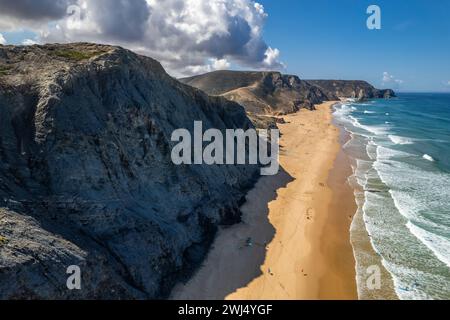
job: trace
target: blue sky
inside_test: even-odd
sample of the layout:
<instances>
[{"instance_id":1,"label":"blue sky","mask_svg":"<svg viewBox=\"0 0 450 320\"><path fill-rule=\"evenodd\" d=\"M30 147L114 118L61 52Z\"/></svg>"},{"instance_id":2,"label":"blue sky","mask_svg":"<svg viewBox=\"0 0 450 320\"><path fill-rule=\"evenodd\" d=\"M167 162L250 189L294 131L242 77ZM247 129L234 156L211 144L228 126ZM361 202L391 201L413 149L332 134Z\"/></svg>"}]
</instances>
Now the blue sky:
<instances>
[{"instance_id":1,"label":"blue sky","mask_svg":"<svg viewBox=\"0 0 450 320\"><path fill-rule=\"evenodd\" d=\"M287 64L287 72L297 74L304 78L316 78L361 79L366 80L377 86L382 86L383 71L403 81L399 89L405 91L450 91L448 83L450 79L450 0L393 0L385 1L341 0L337 1L327 0L303 1L288 0L278 1L260 0L269 15L264 32L264 36L267 42L281 50L281 60ZM366 26L367 15L366 10L370 4L376 4L381 8L382 18L382 30L369 30Z\"/></svg>"},{"instance_id":2,"label":"blue sky","mask_svg":"<svg viewBox=\"0 0 450 320\"><path fill-rule=\"evenodd\" d=\"M229 14L211 15L211 8L222 9L220 0L196 0L199 6L191 10L192 16L186 16L180 25L190 25L197 33L188 32L178 29L176 34L166 35L162 42L153 32L147 32L149 21L164 21L167 7L149 7L149 13L140 16L141 21L136 19L143 10L142 0L125 2L117 0L62 0L58 3L72 4L87 1L88 21L81 30L54 30L51 35L64 37L50 39L49 42L68 41L67 36L75 41L113 42L133 49L144 46L147 54L161 61L170 72L200 73L213 70L217 66L245 69L278 67L280 61L286 65L285 73L296 74L305 79L359 79L368 81L377 87L391 87L398 91L450 91L450 0L307 0L259 0L269 18L263 19L255 9L251 0L227 0ZM33 39L37 36L36 22L54 26L66 13L66 7L59 8L46 1L48 10L36 1L26 7L22 4L26 0L17 0L10 2L2 2L0 10L0 31L8 44L20 44L25 39ZM369 30L366 26L366 8L373 3L381 8L381 30ZM269 62L261 60L267 47L279 49L280 53ZM260 51L243 52L242 45L252 37ZM224 26L228 28L230 38L224 39L214 34L215 30L221 30ZM261 36L250 36L246 22L250 27L263 29ZM209 30L212 34L210 42L204 43L198 40ZM252 13L242 8L236 13L235 7L245 2ZM159 30L169 30L174 25L152 25ZM165 0L165 4L173 2L175 13L178 7L175 0ZM52 12L54 18L47 20L46 12ZM138 39L133 43L128 42L127 36ZM170 52L179 57L178 62L170 56ZM180 61L189 61L190 65L180 65ZM7 22L15 27L2 27ZM161 19L152 19L156 12ZM237 13L241 20L232 20ZM97 28L89 29L93 22ZM142 33L141 37L135 37L138 32ZM35 3L40 8L31 8ZM388 81L383 83L383 75Z\"/></svg>"}]
</instances>

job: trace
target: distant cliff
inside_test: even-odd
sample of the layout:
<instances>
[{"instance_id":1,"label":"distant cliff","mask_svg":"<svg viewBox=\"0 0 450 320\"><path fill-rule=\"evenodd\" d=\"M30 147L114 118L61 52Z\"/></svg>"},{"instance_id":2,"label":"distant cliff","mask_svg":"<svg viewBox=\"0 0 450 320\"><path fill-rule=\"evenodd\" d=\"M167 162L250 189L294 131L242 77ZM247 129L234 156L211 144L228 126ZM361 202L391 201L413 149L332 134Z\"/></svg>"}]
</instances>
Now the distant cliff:
<instances>
[{"instance_id":1,"label":"distant cliff","mask_svg":"<svg viewBox=\"0 0 450 320\"><path fill-rule=\"evenodd\" d=\"M244 106L249 116L256 126L269 127L276 126L276 119L269 115L281 115L296 112L303 108L313 110L315 104L319 104L325 101L339 100L341 98L369 99L376 98L388 98L395 97L395 93L391 90L378 90L368 83L364 81L320 80L303 80L293 75L284 75L278 72L217 71L216 71L201 75L180 79L181 82L202 90L210 95L224 97L230 100L235 101Z\"/></svg>"},{"instance_id":2,"label":"distant cliff","mask_svg":"<svg viewBox=\"0 0 450 320\"><path fill-rule=\"evenodd\" d=\"M315 105L334 97L329 97L322 89L307 82L293 75L284 75L278 72L255 72L233 71L217 71L202 75L181 79L182 82L202 90L211 95L219 95L225 97L230 100L235 101L244 106L247 112L260 115L268 115L285 114L295 112L302 108L313 109Z\"/></svg>"},{"instance_id":3,"label":"distant cliff","mask_svg":"<svg viewBox=\"0 0 450 320\"><path fill-rule=\"evenodd\" d=\"M240 218L239 207L247 189L251 186L259 169L253 166L175 166L170 157L172 130L180 128L193 129L193 120L202 120L205 128L251 128L252 124L240 105L220 97L211 97L170 77L157 61L117 47L86 44L36 46L0 46L0 299L80 299L159 298L167 294L176 280L200 262L218 225L236 223ZM82 290L69 291L66 286L66 268L71 265L80 266L82 274Z\"/></svg>"},{"instance_id":4,"label":"distant cliff","mask_svg":"<svg viewBox=\"0 0 450 320\"><path fill-rule=\"evenodd\" d=\"M307 80L308 82L321 88L327 95L341 98L353 98L361 100L365 99L382 98L388 99L396 96L393 90L389 89L382 90L374 88L374 87L365 81L349 80Z\"/></svg>"}]
</instances>

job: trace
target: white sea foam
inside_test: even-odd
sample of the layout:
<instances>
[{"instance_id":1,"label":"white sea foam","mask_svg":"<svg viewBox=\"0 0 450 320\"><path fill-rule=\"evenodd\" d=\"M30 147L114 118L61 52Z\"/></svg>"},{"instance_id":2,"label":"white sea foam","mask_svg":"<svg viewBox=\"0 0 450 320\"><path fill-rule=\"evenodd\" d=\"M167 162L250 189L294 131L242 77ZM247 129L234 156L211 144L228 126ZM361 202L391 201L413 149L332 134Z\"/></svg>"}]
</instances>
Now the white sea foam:
<instances>
[{"instance_id":1,"label":"white sea foam","mask_svg":"<svg viewBox=\"0 0 450 320\"><path fill-rule=\"evenodd\" d=\"M371 125L365 125L361 124L359 120L351 115L349 115L349 117L352 121L352 124L356 127L366 130L366 131L375 135L387 135L389 128L388 126L383 126L377 125L379 126Z\"/></svg>"},{"instance_id":2,"label":"white sea foam","mask_svg":"<svg viewBox=\"0 0 450 320\"><path fill-rule=\"evenodd\" d=\"M346 116L351 113L351 112L356 110L356 108L348 104L341 104L340 106L335 108L335 110L334 115L338 117L342 120L346 120Z\"/></svg>"},{"instance_id":3,"label":"white sea foam","mask_svg":"<svg viewBox=\"0 0 450 320\"><path fill-rule=\"evenodd\" d=\"M357 165L354 172L355 177L357 182L360 186L365 187L367 182L367 174L368 170L372 168L372 161L367 161L359 159L357 159Z\"/></svg>"},{"instance_id":4,"label":"white sea foam","mask_svg":"<svg viewBox=\"0 0 450 320\"><path fill-rule=\"evenodd\" d=\"M450 256L450 213L446 199L450 198L450 191L448 183L450 176L441 172L421 169L424 165L421 156L393 149L391 142L396 145L410 145L421 140L391 134L392 124L387 120L384 125L364 125L364 115L353 115L350 105L342 115L342 119L352 125L345 125L347 130L367 138L366 151L371 161L357 159L353 177L365 191L361 197L362 204L357 201L360 212L374 250L379 254L383 264L392 276L397 295L402 299L424 299L441 298L443 293L450 292L450 281L444 267L449 266ZM355 252L357 263L357 279L364 279L365 269L358 270L358 266L364 266L365 252ZM358 281L358 293L361 293L364 283ZM423 159L434 161L430 155L423 155ZM356 190L354 196L358 199Z\"/></svg>"},{"instance_id":5,"label":"white sea foam","mask_svg":"<svg viewBox=\"0 0 450 320\"><path fill-rule=\"evenodd\" d=\"M418 238L431 250L432 250L436 257L443 262L450 268L450 240L438 235L427 231L417 226L408 221L407 226L413 235L414 235Z\"/></svg>"},{"instance_id":6,"label":"white sea foam","mask_svg":"<svg viewBox=\"0 0 450 320\"><path fill-rule=\"evenodd\" d=\"M450 191L448 187L449 175L444 173L424 170L418 167L399 161L406 154L403 152L386 148L378 147L378 160L374 163L374 167L377 171L381 179L390 189L390 193L397 209L409 222L408 227L411 233L419 239L424 245L430 249L439 260L448 265L450 258L450 239L445 239L441 235L450 235L450 219L447 200L450 196Z\"/></svg>"},{"instance_id":7,"label":"white sea foam","mask_svg":"<svg viewBox=\"0 0 450 320\"><path fill-rule=\"evenodd\" d=\"M381 146L374 144L376 147L376 155L377 155L376 159L379 160L390 160L395 158L399 159L403 158L418 157L410 153Z\"/></svg>"},{"instance_id":8,"label":"white sea foam","mask_svg":"<svg viewBox=\"0 0 450 320\"><path fill-rule=\"evenodd\" d=\"M377 149L378 147L372 139L371 142L370 140L366 146L366 151L368 155L371 160L376 160L377 158Z\"/></svg>"},{"instance_id":9,"label":"white sea foam","mask_svg":"<svg viewBox=\"0 0 450 320\"><path fill-rule=\"evenodd\" d=\"M377 112L365 110L364 113L365 114L374 114Z\"/></svg>"},{"instance_id":10,"label":"white sea foam","mask_svg":"<svg viewBox=\"0 0 450 320\"><path fill-rule=\"evenodd\" d=\"M394 285L396 292L397 296L402 300L428 300L433 299L427 293L420 288L417 281L422 282L425 277L430 277L430 275L413 268L409 268L408 266L399 264L383 259L383 264L391 273L393 277ZM439 277L435 277L431 276L436 281L442 280Z\"/></svg>"},{"instance_id":11,"label":"white sea foam","mask_svg":"<svg viewBox=\"0 0 450 320\"><path fill-rule=\"evenodd\" d=\"M409 145L414 144L414 140L410 138L406 137L399 136L393 135L388 135L389 138L394 144L399 145Z\"/></svg>"},{"instance_id":12,"label":"white sea foam","mask_svg":"<svg viewBox=\"0 0 450 320\"><path fill-rule=\"evenodd\" d=\"M450 283L445 274L439 272L448 257L446 253L448 248L448 240L432 232L414 229L412 221L428 221L416 213L415 208L420 207L419 202L410 197L404 197L401 201L399 195L407 196L407 193L402 191L394 194L390 192L387 194L378 188L376 174L371 170L367 174L368 180L363 209L364 221L374 250L379 254L385 267L391 274L394 280L394 285L397 295L402 299L429 299L442 297L442 293L448 292L446 288L450 288ZM430 222L428 227L432 230L440 225ZM400 185L405 184L400 178ZM437 260L430 257L436 256ZM394 173L396 168L392 168ZM392 201L395 197L396 201Z\"/></svg>"},{"instance_id":13,"label":"white sea foam","mask_svg":"<svg viewBox=\"0 0 450 320\"><path fill-rule=\"evenodd\" d=\"M423 157L423 159L433 162L435 161L434 158L427 154L424 154Z\"/></svg>"}]
</instances>

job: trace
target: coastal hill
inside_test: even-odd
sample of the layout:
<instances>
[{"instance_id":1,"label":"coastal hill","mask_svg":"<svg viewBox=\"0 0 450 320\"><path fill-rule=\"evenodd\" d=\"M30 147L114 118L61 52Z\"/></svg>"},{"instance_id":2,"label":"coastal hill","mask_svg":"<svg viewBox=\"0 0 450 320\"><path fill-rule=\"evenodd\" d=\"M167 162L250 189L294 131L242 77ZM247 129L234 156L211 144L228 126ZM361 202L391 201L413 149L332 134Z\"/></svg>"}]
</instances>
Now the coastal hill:
<instances>
[{"instance_id":1,"label":"coastal hill","mask_svg":"<svg viewBox=\"0 0 450 320\"><path fill-rule=\"evenodd\" d=\"M245 107L246 111L255 114L287 114L295 112L303 108L314 109L314 104L322 103L323 101L337 99L334 95L328 95L320 88L305 81L294 75L284 75L278 72L257 72L235 71L217 71L193 77L180 79L180 81L187 84L200 89L211 95L222 96L230 100L235 101L241 104Z\"/></svg>"},{"instance_id":2,"label":"coastal hill","mask_svg":"<svg viewBox=\"0 0 450 320\"><path fill-rule=\"evenodd\" d=\"M285 75L278 72L231 71L216 71L192 77L179 79L181 82L202 90L210 95L224 97L230 100L235 101L244 106L250 118L257 127L275 127L277 119L270 116L277 115L283 115L293 113L303 108L314 110L315 105L327 101L339 100L341 98L355 98L360 100L376 98L387 98L394 97L395 93L391 90L378 90L368 83L364 81L332 80L303 80L293 75Z\"/></svg>"},{"instance_id":3,"label":"coastal hill","mask_svg":"<svg viewBox=\"0 0 450 320\"><path fill-rule=\"evenodd\" d=\"M192 133L194 120L202 120L204 128L233 129L254 127L240 105L220 97L211 97L170 77L157 61L118 47L81 43L61 45L0 46L0 299L91 299L164 298L178 279L189 274L202 260L218 225L240 222L240 207L246 192L253 184L259 168L252 166L175 166L171 160L171 134L175 128L188 128ZM68 290L66 268L72 265L81 267L82 290Z\"/></svg>"},{"instance_id":4,"label":"coastal hill","mask_svg":"<svg viewBox=\"0 0 450 320\"><path fill-rule=\"evenodd\" d=\"M387 99L395 97L394 91L390 89L382 89L384 90L377 89L365 81L351 80L307 80L309 83L319 87L328 95L332 95L340 97L351 98L355 98L360 100L378 98L383 98Z\"/></svg>"}]
</instances>

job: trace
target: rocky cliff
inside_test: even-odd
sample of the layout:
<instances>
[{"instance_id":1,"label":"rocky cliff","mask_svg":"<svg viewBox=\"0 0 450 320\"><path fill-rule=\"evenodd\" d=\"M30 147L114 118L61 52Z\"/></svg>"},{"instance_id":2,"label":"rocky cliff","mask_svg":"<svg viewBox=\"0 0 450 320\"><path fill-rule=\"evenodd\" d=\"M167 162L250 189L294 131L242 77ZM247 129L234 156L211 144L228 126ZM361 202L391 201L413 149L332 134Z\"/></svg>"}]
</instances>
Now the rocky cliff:
<instances>
[{"instance_id":1,"label":"rocky cliff","mask_svg":"<svg viewBox=\"0 0 450 320\"><path fill-rule=\"evenodd\" d=\"M376 98L388 98L395 97L395 93L391 89L381 90L377 89L365 81L321 80L303 80L293 75L284 75L278 72L256 72L234 71L217 71L179 80L184 83L199 89L213 96L221 96L238 103L245 107L248 115L256 127L275 127L277 119L270 115L281 115L295 112L303 108L313 110L315 105L325 101L338 100L342 98L353 98L361 100Z\"/></svg>"},{"instance_id":2,"label":"rocky cliff","mask_svg":"<svg viewBox=\"0 0 450 320\"><path fill-rule=\"evenodd\" d=\"M168 76L158 62L117 47L86 44L70 44L23 47L0 46L0 299L37 298L49 299L134 298L160 298L166 295L176 280L201 260L217 226L236 222L240 220L239 208L246 190L253 182L259 170L253 166L174 166L170 157L172 130L179 128L193 129L193 120L202 120L204 128L250 128L252 124L240 105L219 97L211 97ZM71 265L80 266L82 276L82 289L70 291L66 286L66 268Z\"/></svg>"},{"instance_id":3,"label":"rocky cliff","mask_svg":"<svg viewBox=\"0 0 450 320\"><path fill-rule=\"evenodd\" d=\"M202 75L181 79L182 82L202 90L211 95L219 95L225 97L230 100L235 101L244 106L248 113L258 115L277 115L295 112L302 108L314 109L314 104L322 103L323 101L334 99L333 95L329 96L320 88L292 75L284 75L278 72L254 72L232 71L217 71Z\"/></svg>"},{"instance_id":4,"label":"rocky cliff","mask_svg":"<svg viewBox=\"0 0 450 320\"><path fill-rule=\"evenodd\" d=\"M321 88L328 96L333 96L341 98L354 98L360 100L378 98L383 98L388 99L396 96L393 90L389 89L380 90L375 88L371 85L365 81L343 80L306 80L310 83Z\"/></svg>"}]
</instances>

